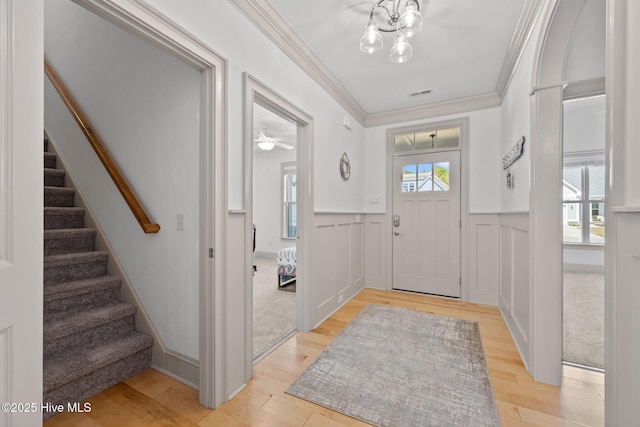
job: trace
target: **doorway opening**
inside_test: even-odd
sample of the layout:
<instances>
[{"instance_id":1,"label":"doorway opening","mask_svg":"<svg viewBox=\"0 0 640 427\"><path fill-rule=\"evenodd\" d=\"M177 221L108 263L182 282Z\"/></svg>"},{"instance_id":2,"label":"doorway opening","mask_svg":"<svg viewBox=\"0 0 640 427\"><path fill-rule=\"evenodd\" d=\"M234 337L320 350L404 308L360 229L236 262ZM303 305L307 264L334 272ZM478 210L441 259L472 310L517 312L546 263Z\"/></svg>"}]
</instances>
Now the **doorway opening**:
<instances>
[{"instance_id":1,"label":"doorway opening","mask_svg":"<svg viewBox=\"0 0 640 427\"><path fill-rule=\"evenodd\" d=\"M255 361L259 359L296 330L296 299L297 277L296 259L297 249L297 175L296 161L297 129L296 123L278 114L256 100L253 106L253 128L252 137L253 163L252 198L253 230L253 333L252 356Z\"/></svg>"},{"instance_id":2,"label":"doorway opening","mask_svg":"<svg viewBox=\"0 0 640 427\"><path fill-rule=\"evenodd\" d=\"M245 244L247 265L255 265L255 271L247 271L246 286L245 373L246 381L253 377L254 353L254 330L264 327L271 328L269 321L254 321L254 283L263 271L267 273L266 282L270 292L282 297L293 297L295 315L293 332L297 330L306 331L310 329L307 269L311 252L310 237L312 233L313 201L313 118L249 74L245 72L245 178L246 230L252 230L255 223L255 234L248 232ZM256 357L263 357L286 339L286 335L261 352L259 348L255 347ZM272 184L262 189L267 180L260 177L265 174L273 176ZM269 314L280 310L268 305ZM267 264L261 269L261 258L266 258Z\"/></svg>"},{"instance_id":3,"label":"doorway opening","mask_svg":"<svg viewBox=\"0 0 640 427\"><path fill-rule=\"evenodd\" d=\"M605 96L601 95L563 101L563 107L563 211L563 363L600 371L604 371L604 296L605 290L604 271L605 216Z\"/></svg>"}]
</instances>

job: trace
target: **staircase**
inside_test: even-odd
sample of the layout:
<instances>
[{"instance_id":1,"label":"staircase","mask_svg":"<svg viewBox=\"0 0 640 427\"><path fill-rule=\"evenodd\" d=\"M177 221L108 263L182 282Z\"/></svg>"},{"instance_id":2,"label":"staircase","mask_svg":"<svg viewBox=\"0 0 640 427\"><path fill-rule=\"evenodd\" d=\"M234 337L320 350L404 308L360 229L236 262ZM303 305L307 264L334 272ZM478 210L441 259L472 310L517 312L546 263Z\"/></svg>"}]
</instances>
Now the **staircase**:
<instances>
[{"instance_id":1,"label":"staircase","mask_svg":"<svg viewBox=\"0 0 640 427\"><path fill-rule=\"evenodd\" d=\"M65 187L65 171L56 168L56 155L48 152L48 140L44 140L44 308L43 347L44 359L43 402L67 407L67 403L78 403L100 392L149 367L151 363L152 338L135 330L134 317L137 308L120 301L120 279L107 275L108 253L95 250L96 230L84 228L84 209L74 206L75 189ZM54 415L45 413L44 418Z\"/></svg>"}]
</instances>

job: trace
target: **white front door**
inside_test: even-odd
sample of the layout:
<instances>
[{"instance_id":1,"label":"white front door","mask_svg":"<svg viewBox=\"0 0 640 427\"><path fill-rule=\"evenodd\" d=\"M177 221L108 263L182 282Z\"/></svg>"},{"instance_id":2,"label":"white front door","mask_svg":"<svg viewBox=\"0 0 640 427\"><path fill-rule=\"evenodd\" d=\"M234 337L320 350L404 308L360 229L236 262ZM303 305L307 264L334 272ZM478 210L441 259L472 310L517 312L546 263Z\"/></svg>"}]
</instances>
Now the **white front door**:
<instances>
[{"instance_id":1,"label":"white front door","mask_svg":"<svg viewBox=\"0 0 640 427\"><path fill-rule=\"evenodd\" d=\"M0 104L0 405L0 427L41 425L42 378L43 210L43 6L42 0L3 0L0 4Z\"/></svg>"},{"instance_id":2,"label":"white front door","mask_svg":"<svg viewBox=\"0 0 640 427\"><path fill-rule=\"evenodd\" d=\"M393 288L398 289L460 298L460 151L446 151L393 157L393 211L392 215L393 247Z\"/></svg>"}]
</instances>

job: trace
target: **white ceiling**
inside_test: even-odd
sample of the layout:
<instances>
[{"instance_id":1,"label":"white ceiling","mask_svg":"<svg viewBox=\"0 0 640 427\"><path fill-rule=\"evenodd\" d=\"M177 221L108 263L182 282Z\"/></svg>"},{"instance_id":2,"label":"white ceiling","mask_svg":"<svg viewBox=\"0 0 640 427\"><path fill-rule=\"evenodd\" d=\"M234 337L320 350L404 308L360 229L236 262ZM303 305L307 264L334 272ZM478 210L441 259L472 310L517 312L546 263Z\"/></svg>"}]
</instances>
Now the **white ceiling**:
<instances>
[{"instance_id":1,"label":"white ceiling","mask_svg":"<svg viewBox=\"0 0 640 427\"><path fill-rule=\"evenodd\" d=\"M311 1L289 0L269 0L278 11L368 114L494 92L523 8L526 0L419 0L424 20L424 30L410 39L414 56L408 63L392 64L387 57L395 35L384 35L383 51L370 55L359 52L359 42L375 0L331 0ZM431 94L413 97L408 94L428 89L433 90Z\"/></svg>"}]
</instances>

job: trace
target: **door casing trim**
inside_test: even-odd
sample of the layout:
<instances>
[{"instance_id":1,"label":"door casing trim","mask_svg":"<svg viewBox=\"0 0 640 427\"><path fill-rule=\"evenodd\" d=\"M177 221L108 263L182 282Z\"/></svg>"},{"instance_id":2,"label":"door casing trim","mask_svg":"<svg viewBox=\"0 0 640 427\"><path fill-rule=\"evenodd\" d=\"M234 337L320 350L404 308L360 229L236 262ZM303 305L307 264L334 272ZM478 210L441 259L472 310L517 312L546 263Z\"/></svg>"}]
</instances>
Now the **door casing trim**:
<instances>
[{"instance_id":1,"label":"door casing trim","mask_svg":"<svg viewBox=\"0 0 640 427\"><path fill-rule=\"evenodd\" d=\"M460 204L461 233L460 250L460 275L461 279L460 300L469 301L467 265L468 267L468 248L469 196L468 192L469 184L469 175L468 170L469 164L470 116L465 116L447 120L431 121L399 127L387 129L386 144L387 148L386 163L387 172L386 187L386 205L387 231L391 237L393 225L390 219L393 211L393 178L392 174L393 168L392 162L393 152L393 137L397 134L433 128L460 127L460 142L459 146L461 175ZM393 277L393 264L392 239L389 239L389 243L386 248L387 270L386 289L391 290Z\"/></svg>"}]
</instances>

